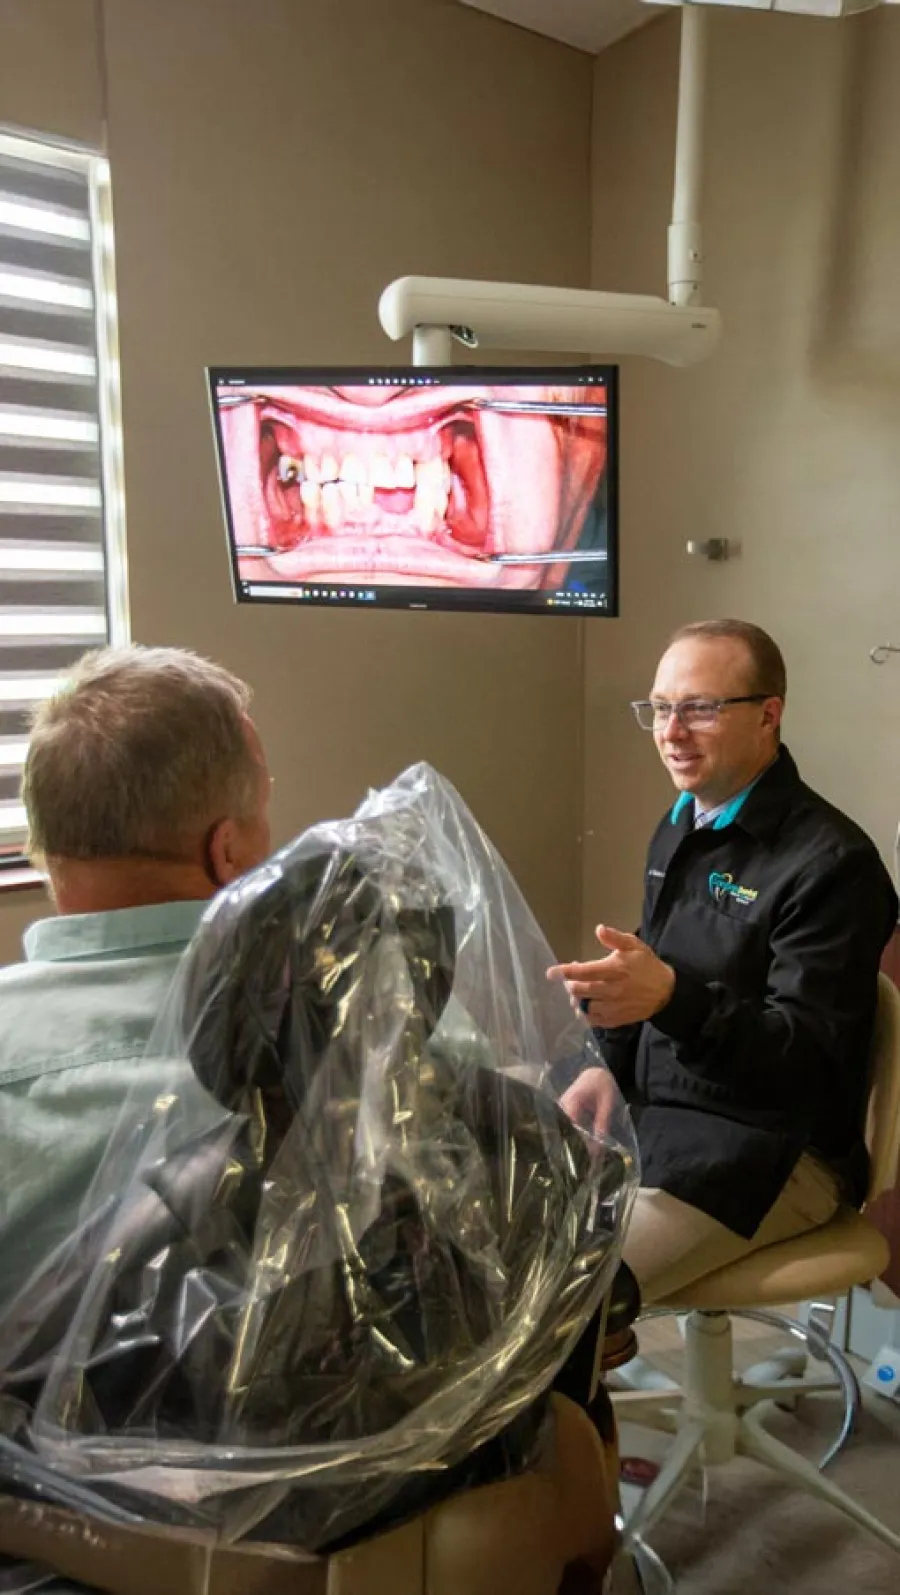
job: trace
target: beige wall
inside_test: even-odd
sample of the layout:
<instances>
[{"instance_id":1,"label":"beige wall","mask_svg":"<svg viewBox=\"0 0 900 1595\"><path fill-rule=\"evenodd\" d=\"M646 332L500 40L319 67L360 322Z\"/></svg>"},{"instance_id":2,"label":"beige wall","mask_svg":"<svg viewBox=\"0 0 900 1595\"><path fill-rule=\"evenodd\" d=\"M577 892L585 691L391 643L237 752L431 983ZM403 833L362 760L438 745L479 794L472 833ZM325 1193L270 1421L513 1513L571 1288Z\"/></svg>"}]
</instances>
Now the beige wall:
<instances>
[{"instance_id":1,"label":"beige wall","mask_svg":"<svg viewBox=\"0 0 900 1595\"><path fill-rule=\"evenodd\" d=\"M707 299L724 313L724 337L716 357L692 373L632 361L623 369L623 620L586 628L586 748L583 939L599 917L631 925L638 910L642 859L649 831L669 795L651 746L631 724L626 700L646 693L659 646L674 625L710 614L737 614L770 628L785 648L791 684L786 736L808 780L864 824L889 857L900 808L900 659L878 670L866 657L873 643L900 635L900 17L892 10L839 23L733 12L712 17L706 196ZM672 15L648 27L598 58L595 79L593 286L665 292L665 235L671 197L678 19ZM687 558L685 540L712 535L739 539L743 555L723 567Z\"/></svg>"},{"instance_id":2,"label":"beige wall","mask_svg":"<svg viewBox=\"0 0 900 1595\"><path fill-rule=\"evenodd\" d=\"M364 786L423 756L454 778L509 858L555 943L571 945L578 916L581 692L577 622L237 610L230 599L202 378L205 362L393 358L373 314L379 287L407 269L576 283L587 281L590 203L588 117L594 72L593 279L596 287L663 290L677 72L677 16L656 22L590 63L586 57L441 0L258 0L106 0L0 0L0 120L98 142L107 116L114 173L122 324L133 616L137 638L189 644L216 654L256 683L260 721L273 750L279 835L352 805ZM872 643L897 634L900 500L900 109L900 16L890 11L839 24L738 13L713 17L706 195L708 294L726 318L720 353L694 373L627 361L623 373L623 620L584 626L583 937L597 918L634 921L646 834L667 798L666 782L624 705L647 686L658 646L671 626L697 615L736 612L770 626L785 645L791 677L790 741L809 779L863 822L889 854L900 802L900 661L879 671L866 660ZM688 560L685 539L720 533L742 541L742 558L722 568ZM20 927L41 902L32 894L0 903L0 959L14 956Z\"/></svg>"},{"instance_id":3,"label":"beige wall","mask_svg":"<svg viewBox=\"0 0 900 1595\"><path fill-rule=\"evenodd\" d=\"M138 640L194 646L217 657L252 681L276 779L275 822L280 837L355 804L368 786L425 757L454 780L508 858L554 943L571 946L578 926L581 696L577 623L566 620L308 612L234 607L231 598L203 377L206 363L401 360L409 355L384 340L375 317L378 293L404 271L586 284L589 270L591 61L583 55L439 0L105 0L100 38L93 0L0 0L0 120L95 140L107 115L118 255L133 630ZM19 929L38 898L0 904L0 959L14 958Z\"/></svg>"},{"instance_id":4,"label":"beige wall","mask_svg":"<svg viewBox=\"0 0 900 1595\"><path fill-rule=\"evenodd\" d=\"M96 0L0 0L0 124L99 146L103 136L102 58Z\"/></svg>"}]
</instances>

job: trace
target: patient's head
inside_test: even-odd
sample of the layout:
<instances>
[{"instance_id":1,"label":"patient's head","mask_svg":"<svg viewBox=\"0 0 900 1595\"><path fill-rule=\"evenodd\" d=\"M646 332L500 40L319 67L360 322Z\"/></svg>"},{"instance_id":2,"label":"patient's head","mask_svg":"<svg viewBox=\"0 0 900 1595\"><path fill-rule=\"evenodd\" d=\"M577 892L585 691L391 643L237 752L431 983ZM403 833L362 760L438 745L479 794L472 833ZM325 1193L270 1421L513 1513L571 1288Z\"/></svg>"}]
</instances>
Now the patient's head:
<instances>
[{"instance_id":1,"label":"patient's head","mask_svg":"<svg viewBox=\"0 0 900 1595\"><path fill-rule=\"evenodd\" d=\"M263 860L270 850L268 811L270 782L262 745L249 714L250 688L222 668L186 650L132 646L88 653L63 688L37 710L25 766L22 792L28 818L32 856L45 865L58 908L65 913L87 912L173 900L205 898Z\"/></svg>"}]
</instances>

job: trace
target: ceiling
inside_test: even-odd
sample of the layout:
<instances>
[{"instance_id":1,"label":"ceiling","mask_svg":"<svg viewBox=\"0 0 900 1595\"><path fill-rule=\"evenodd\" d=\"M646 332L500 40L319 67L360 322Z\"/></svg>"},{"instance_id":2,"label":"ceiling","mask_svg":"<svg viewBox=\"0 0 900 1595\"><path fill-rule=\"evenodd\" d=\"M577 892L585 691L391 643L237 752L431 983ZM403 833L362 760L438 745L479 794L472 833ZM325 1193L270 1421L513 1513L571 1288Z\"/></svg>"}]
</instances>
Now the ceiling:
<instances>
[{"instance_id":1,"label":"ceiling","mask_svg":"<svg viewBox=\"0 0 900 1595\"><path fill-rule=\"evenodd\" d=\"M463 3L593 54L597 53L620 38L652 19L655 13L654 9L642 0L462 0Z\"/></svg>"}]
</instances>

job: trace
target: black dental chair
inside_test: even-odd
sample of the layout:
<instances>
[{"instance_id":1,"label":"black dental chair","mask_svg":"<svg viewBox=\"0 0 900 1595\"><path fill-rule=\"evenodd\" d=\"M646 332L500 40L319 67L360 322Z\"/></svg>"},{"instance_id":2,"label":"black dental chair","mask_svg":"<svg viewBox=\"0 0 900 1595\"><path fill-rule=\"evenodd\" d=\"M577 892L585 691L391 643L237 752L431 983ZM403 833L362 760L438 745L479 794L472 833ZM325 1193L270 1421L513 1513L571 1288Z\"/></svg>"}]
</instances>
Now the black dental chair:
<instances>
[{"instance_id":1,"label":"black dental chair","mask_svg":"<svg viewBox=\"0 0 900 1595\"><path fill-rule=\"evenodd\" d=\"M615 1434L603 1436L549 1386L614 1278L628 1170L613 1144L597 1158L551 1097L456 1043L447 1016L457 959L457 916L445 893L412 863L386 873L362 845L311 850L303 841L218 898L183 960L169 1023L210 1103L205 1125L191 1129L178 1104L160 1103L134 1178L92 1215L73 1244L33 1281L0 1331L17 1347L0 1385L2 1399L37 1411L108 1473L91 1488L116 1511L136 1504L120 1454L137 1452L164 1470L186 1454L198 1469L228 1455L243 1476L241 1542L301 1547L332 1591L380 1592L385 1567L396 1595L493 1590L500 1564L519 1590L551 1595L570 1563L601 1573L613 1550ZM637 1306L621 1273L614 1291L617 1333ZM164 1501L164 1523L190 1533L195 1516L173 1497ZM293 1476L271 1486L273 1451L298 1458ZM96 1586L139 1595L116 1565L115 1581ZM83 1577L84 1567L56 1562L61 1571ZM0 1513L0 1551L11 1547ZM67 1357L56 1350L72 1323ZM36 1554L19 1539L14 1554Z\"/></svg>"}]
</instances>

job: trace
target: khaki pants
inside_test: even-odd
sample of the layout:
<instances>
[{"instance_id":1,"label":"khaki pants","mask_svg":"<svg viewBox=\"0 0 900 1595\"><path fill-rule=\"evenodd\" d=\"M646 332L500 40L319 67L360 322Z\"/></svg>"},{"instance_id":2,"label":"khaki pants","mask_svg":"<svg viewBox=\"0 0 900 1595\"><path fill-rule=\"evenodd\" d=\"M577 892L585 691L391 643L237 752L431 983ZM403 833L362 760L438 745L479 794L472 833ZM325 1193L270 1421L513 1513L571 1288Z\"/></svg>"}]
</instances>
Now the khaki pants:
<instances>
[{"instance_id":1,"label":"khaki pants","mask_svg":"<svg viewBox=\"0 0 900 1595\"><path fill-rule=\"evenodd\" d=\"M623 1250L624 1259L638 1280L645 1306L676 1295L696 1280L752 1252L819 1227L830 1220L841 1203L837 1180L827 1167L809 1154L802 1156L780 1196L751 1240L742 1238L700 1210L680 1201L660 1189L641 1189L637 1196Z\"/></svg>"}]
</instances>

